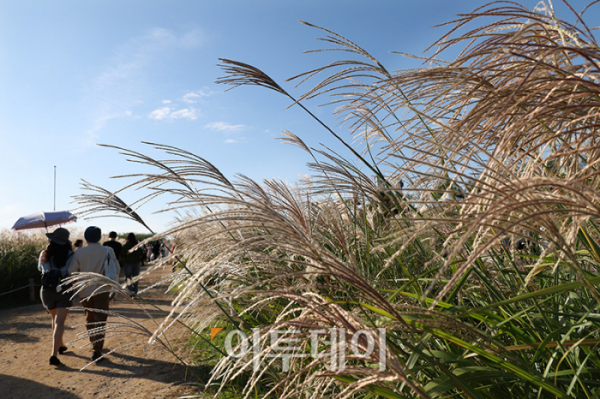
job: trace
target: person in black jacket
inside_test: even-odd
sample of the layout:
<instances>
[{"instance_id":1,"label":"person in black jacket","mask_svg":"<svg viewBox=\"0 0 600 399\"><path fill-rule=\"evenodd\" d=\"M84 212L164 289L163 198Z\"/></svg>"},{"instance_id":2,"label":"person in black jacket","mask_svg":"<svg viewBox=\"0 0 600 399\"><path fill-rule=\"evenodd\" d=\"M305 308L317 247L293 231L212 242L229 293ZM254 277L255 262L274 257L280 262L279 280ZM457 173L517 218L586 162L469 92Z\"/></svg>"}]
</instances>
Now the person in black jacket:
<instances>
[{"instance_id":1,"label":"person in black jacket","mask_svg":"<svg viewBox=\"0 0 600 399\"><path fill-rule=\"evenodd\" d=\"M109 241L105 241L103 244L104 246L111 247L116 255L119 256L122 250L122 244L117 241L116 242L117 234L117 233L113 231L112 230L109 234Z\"/></svg>"},{"instance_id":2,"label":"person in black jacket","mask_svg":"<svg viewBox=\"0 0 600 399\"><path fill-rule=\"evenodd\" d=\"M138 282L133 280L139 275L141 266L143 251L141 248L131 251L129 251L139 243L134 233L129 233L127 236L125 245L123 245L120 255L120 261L123 266L127 283L127 289L131 292L131 296L137 294L138 290Z\"/></svg>"},{"instance_id":3,"label":"person in black jacket","mask_svg":"<svg viewBox=\"0 0 600 399\"><path fill-rule=\"evenodd\" d=\"M158 260L158 259L160 256L160 250L161 246L160 242L157 241L153 244L152 249L152 254L154 255L152 260Z\"/></svg>"}]
</instances>

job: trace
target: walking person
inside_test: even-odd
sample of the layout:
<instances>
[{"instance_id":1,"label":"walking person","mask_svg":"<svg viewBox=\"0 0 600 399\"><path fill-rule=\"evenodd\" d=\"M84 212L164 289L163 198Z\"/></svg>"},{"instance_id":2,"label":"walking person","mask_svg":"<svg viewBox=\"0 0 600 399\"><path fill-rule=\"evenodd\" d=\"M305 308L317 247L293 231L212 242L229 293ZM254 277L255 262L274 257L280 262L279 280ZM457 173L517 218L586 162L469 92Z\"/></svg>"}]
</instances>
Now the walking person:
<instances>
[{"instance_id":1,"label":"walking person","mask_svg":"<svg viewBox=\"0 0 600 399\"><path fill-rule=\"evenodd\" d=\"M112 248L116 256L120 256L122 249L122 244L116 240L117 238L117 234L114 230L109 233L109 240L104 242L102 246L107 246Z\"/></svg>"},{"instance_id":2,"label":"walking person","mask_svg":"<svg viewBox=\"0 0 600 399\"><path fill-rule=\"evenodd\" d=\"M159 241L157 241L153 244L152 249L153 259L151 260L158 260L159 256L160 258L160 253L161 245Z\"/></svg>"},{"instance_id":3,"label":"walking person","mask_svg":"<svg viewBox=\"0 0 600 399\"><path fill-rule=\"evenodd\" d=\"M116 232L112 230L109 234L109 240L104 242L102 245L107 246L112 248L117 258L119 258L121 253L122 248L122 244L118 241L116 240L118 236ZM123 266L122 268L120 264L122 274L124 271Z\"/></svg>"},{"instance_id":4,"label":"walking person","mask_svg":"<svg viewBox=\"0 0 600 399\"><path fill-rule=\"evenodd\" d=\"M143 262L148 262L148 263L152 261L152 256L151 245L149 244L145 244L144 247L145 257L143 257Z\"/></svg>"},{"instance_id":5,"label":"walking person","mask_svg":"<svg viewBox=\"0 0 600 399\"><path fill-rule=\"evenodd\" d=\"M62 364L58 357L58 353L63 354L67 349L63 341L64 327L65 322L68 312L68 307L72 306L70 295L65 293L65 289L60 284L60 280L66 276L68 267L67 263L73 253L69 239L69 231L60 227L50 233L45 234L49 239L49 243L45 250L40 253L38 264L38 268L42 274L42 287L40 292L40 296L44 307L48 310L52 318L52 330L53 334L52 347L52 354L49 361L50 365L60 365Z\"/></svg>"},{"instance_id":6,"label":"walking person","mask_svg":"<svg viewBox=\"0 0 600 399\"><path fill-rule=\"evenodd\" d=\"M133 251L130 250L137 245L138 241L134 233L129 233L126 238L126 242L123 246L120 257L125 273L126 280L128 284L127 288L130 292L132 297L138 293L138 281L133 281L140 273L141 263L143 259L143 249L139 248Z\"/></svg>"},{"instance_id":7,"label":"walking person","mask_svg":"<svg viewBox=\"0 0 600 399\"><path fill-rule=\"evenodd\" d=\"M96 361L102 357L101 353L104 345L105 330L104 329L108 315L109 303L113 295L108 287L99 288L103 284L93 284L83 289L79 292L81 303L85 311L86 319L86 326L93 349L92 361ZM81 272L92 272L104 275L104 262L109 255L115 263L116 267L117 277L120 268L114 252L112 248L103 246L99 243L101 236L101 228L94 226L90 226L85 230L84 237L87 243L87 246L76 251L73 255L68 268L68 273Z\"/></svg>"}]
</instances>

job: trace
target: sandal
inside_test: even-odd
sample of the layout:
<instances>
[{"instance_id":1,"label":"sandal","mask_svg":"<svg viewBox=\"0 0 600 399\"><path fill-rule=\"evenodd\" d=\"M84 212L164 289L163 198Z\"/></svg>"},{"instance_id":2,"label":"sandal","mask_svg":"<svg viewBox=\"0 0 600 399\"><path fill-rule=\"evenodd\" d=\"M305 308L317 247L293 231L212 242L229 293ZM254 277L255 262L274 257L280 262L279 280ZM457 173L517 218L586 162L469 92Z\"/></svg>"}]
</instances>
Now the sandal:
<instances>
[{"instance_id":1,"label":"sandal","mask_svg":"<svg viewBox=\"0 0 600 399\"><path fill-rule=\"evenodd\" d=\"M69 349L65 346L60 346L58 350L59 354L62 354L68 350Z\"/></svg>"},{"instance_id":2,"label":"sandal","mask_svg":"<svg viewBox=\"0 0 600 399\"><path fill-rule=\"evenodd\" d=\"M49 361L50 365L54 365L57 366L62 365L61 361L55 356L52 356Z\"/></svg>"}]
</instances>

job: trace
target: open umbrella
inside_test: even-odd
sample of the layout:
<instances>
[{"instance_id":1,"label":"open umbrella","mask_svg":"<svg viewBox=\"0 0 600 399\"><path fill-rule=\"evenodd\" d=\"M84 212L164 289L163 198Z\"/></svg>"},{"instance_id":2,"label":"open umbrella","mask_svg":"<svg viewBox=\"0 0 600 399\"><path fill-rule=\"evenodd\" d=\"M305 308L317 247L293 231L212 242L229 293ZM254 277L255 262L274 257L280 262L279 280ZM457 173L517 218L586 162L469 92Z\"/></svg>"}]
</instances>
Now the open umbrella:
<instances>
[{"instance_id":1,"label":"open umbrella","mask_svg":"<svg viewBox=\"0 0 600 399\"><path fill-rule=\"evenodd\" d=\"M68 211L53 211L51 212L42 212L26 216L19 218L12 228L12 230L19 231L46 228L56 225L60 225L77 221L77 216Z\"/></svg>"}]
</instances>

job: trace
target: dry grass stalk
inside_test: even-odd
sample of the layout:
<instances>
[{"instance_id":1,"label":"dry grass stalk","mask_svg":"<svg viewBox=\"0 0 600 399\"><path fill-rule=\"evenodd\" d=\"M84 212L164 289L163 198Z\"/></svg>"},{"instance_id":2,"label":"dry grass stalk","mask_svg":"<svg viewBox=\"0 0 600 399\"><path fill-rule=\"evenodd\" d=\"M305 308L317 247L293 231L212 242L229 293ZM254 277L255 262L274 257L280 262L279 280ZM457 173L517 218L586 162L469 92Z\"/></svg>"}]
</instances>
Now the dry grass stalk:
<instances>
[{"instance_id":1,"label":"dry grass stalk","mask_svg":"<svg viewBox=\"0 0 600 399\"><path fill-rule=\"evenodd\" d=\"M555 300L554 308L564 305L563 293L575 289L584 309L593 308L600 298L593 273L600 264L600 248L593 245L595 222L600 219L599 150L600 49L586 24L570 24L557 18L549 2L530 11L514 3L491 3L453 21L454 28L436 43L431 67L391 73L354 42L327 30L324 40L339 50L366 57L366 61L339 61L295 77L307 81L323 71L332 73L296 100L261 70L240 62L221 60L226 76L218 81L234 87L247 84L267 87L292 98L295 104L312 97L330 95L361 148L357 151L325 125L363 165L359 167L330 149L314 149L288 131L283 139L312 155L313 180L295 188L271 179L259 184L244 176L229 181L209 162L182 149L153 144L174 158L162 161L119 148L134 161L158 168L162 173L137 175L138 181L128 186L150 188L148 199L164 194L174 194L170 208L190 209L192 214L165 233L179 240L179 252L192 276L176 275L172 280L180 290L175 304L190 315L185 321L202 331L220 317L214 304L227 303L228 315L240 329L260 328L261 338L280 328L301 339L298 353L308 352L310 330L339 327L351 332L383 325L388 329L385 353L388 369L381 373L372 371L380 358L352 359L348 371L328 371L324 359L292 361L290 371L280 376L281 359L274 358L253 369L252 359L224 357L214 371L213 380L224 383L244 376L246 398L257 390L282 397L300 397L309 390L312 396L351 397L366 391L386 397L436 397L463 394L470 397L512 395L591 396L592 379L581 374L598 372L578 350L560 346L575 330L597 339L598 326L581 311L580 322L569 323L541 305ZM540 343L547 336L557 337L550 347L557 352L516 352L515 339ZM460 55L453 61L438 60L450 46L463 46ZM488 379L480 385L462 377L476 367ZM487 21L457 37L456 30L475 21ZM363 167L380 177L381 185L374 183ZM265 344L259 349L264 357L273 350ZM556 356L569 360L558 366L553 363ZM484 384L498 385L498 392L489 391ZM370 163L361 154L374 155ZM548 373L555 367L554 383Z\"/></svg>"}]
</instances>

